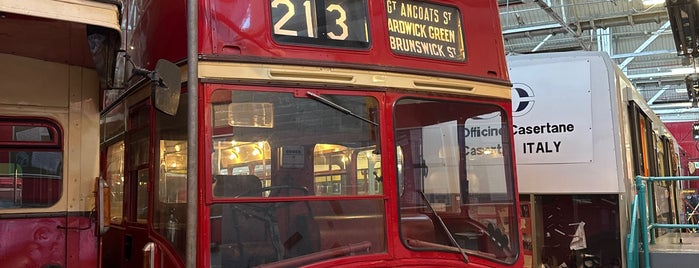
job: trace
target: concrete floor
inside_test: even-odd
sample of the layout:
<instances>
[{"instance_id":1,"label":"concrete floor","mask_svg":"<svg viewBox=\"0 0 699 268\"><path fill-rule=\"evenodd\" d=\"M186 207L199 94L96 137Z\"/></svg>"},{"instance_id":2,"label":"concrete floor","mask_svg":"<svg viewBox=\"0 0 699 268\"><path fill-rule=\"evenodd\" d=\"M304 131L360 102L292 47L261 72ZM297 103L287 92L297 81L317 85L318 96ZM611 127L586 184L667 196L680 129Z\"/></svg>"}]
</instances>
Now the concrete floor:
<instances>
[{"instance_id":1,"label":"concrete floor","mask_svg":"<svg viewBox=\"0 0 699 268\"><path fill-rule=\"evenodd\" d=\"M656 238L655 244L649 245L650 261L651 267L655 268L676 267L699 267L699 233L669 233Z\"/></svg>"}]
</instances>

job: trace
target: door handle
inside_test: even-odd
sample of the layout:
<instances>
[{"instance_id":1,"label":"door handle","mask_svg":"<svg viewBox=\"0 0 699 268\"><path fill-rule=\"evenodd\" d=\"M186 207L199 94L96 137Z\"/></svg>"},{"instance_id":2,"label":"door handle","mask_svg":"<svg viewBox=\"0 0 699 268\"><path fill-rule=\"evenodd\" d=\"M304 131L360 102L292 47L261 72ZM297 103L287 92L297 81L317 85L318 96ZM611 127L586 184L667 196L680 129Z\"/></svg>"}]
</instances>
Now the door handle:
<instances>
[{"instance_id":1,"label":"door handle","mask_svg":"<svg viewBox=\"0 0 699 268\"><path fill-rule=\"evenodd\" d=\"M149 242L142 248L144 255L143 268L155 268L155 263L156 247L155 243L151 242Z\"/></svg>"}]
</instances>

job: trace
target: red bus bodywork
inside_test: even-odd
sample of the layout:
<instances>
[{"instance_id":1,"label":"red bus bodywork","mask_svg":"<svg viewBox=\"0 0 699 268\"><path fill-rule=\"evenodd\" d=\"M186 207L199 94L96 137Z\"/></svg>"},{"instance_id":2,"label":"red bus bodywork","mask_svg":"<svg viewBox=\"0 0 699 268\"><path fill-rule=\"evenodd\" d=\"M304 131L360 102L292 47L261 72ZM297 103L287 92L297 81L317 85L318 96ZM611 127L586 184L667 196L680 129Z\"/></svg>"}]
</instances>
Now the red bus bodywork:
<instances>
[{"instance_id":1,"label":"red bus bodywork","mask_svg":"<svg viewBox=\"0 0 699 268\"><path fill-rule=\"evenodd\" d=\"M455 6L462 12L463 30L465 34L466 60L462 62L454 62L421 59L418 64L413 57L397 55L392 52L387 30L384 1L367 1L368 9L375 13L370 15L371 48L367 49L346 49L318 46L305 46L279 43L274 41L270 32L272 25L269 12L268 1L199 1L199 53L204 60L288 63L316 66L352 67L367 70L397 70L423 74L436 74L449 77L466 77L477 80L503 84L509 84L497 4L490 1L430 1L434 3ZM127 9L125 15L128 24L134 29L127 32L126 43L134 48L131 56L136 64L152 70L159 58L177 62L186 60L186 13L184 1L147 1L147 5L137 8L148 12L140 11L138 15L131 15L132 10ZM127 6L136 5L133 1L125 1ZM429 64L430 68L424 68L425 64ZM130 18L138 18L135 22Z\"/></svg>"},{"instance_id":2,"label":"red bus bodywork","mask_svg":"<svg viewBox=\"0 0 699 268\"><path fill-rule=\"evenodd\" d=\"M201 64L252 64L256 66L285 66L317 68L321 73L345 70L353 72L389 73L388 77L417 76L425 79L462 81L489 86L469 93L470 86L458 87L451 91L405 90L389 86L372 86L366 95L377 99L381 124L378 129L386 143L381 149L392 152L394 127L391 113L396 103L404 99L432 97L445 101L470 101L499 108L510 127L502 130L511 137L509 83L496 1L487 0L469 1L435 0L427 2L458 10L463 34L464 60L448 60L418 57L395 53L388 35L387 1L366 0L368 47L340 47L282 42L273 38L270 1L251 0L247 1L203 0L199 2L198 22L198 52ZM169 1L164 0L142 1L125 0L124 5L124 46L134 65L154 70L157 61L163 59L183 64L186 59L186 15L185 0ZM200 73L199 142L199 160L198 223L197 266L211 265L210 249L221 223L210 219L214 205L236 201L230 198L219 198L211 189L213 173L210 165L213 143L209 138L219 134L218 129L210 124L214 116L206 106L222 101L213 96L217 90L278 91L291 90L294 86L282 82L274 88L264 86L267 82L252 78L206 77ZM395 182L385 182L383 193L378 200L382 200L386 240L384 252L303 264L309 267L397 267L401 266L470 267L523 267L522 257L515 252L510 263L469 255L470 263L466 264L459 253L442 251L410 250L403 244L398 228L413 224L398 215L399 203L393 196L399 194ZM183 267L182 250L173 248L159 231L164 227L136 221L125 216L121 224L113 225L101 242L103 267L124 267L141 263L140 249L149 241L158 244L156 266L169 267ZM333 88L332 94L358 95L353 86L340 86L332 82L300 85L295 94L307 94L317 92L331 93L324 87ZM516 193L516 185L513 156L507 155L508 186ZM518 196L514 194L513 204L506 213L509 218L516 219L519 213ZM384 177L396 179L397 175L392 166L386 166ZM418 232L425 227L418 217L413 226L405 227ZM519 232L509 234L517 249L521 247ZM132 216L136 214L135 208L125 204L124 214ZM154 110L146 116L152 123L158 120ZM387 163L396 162L395 156L387 155L383 161ZM360 225L347 225L348 230L361 231ZM120 264L112 263L126 255L131 258ZM311 201L325 201L325 197L307 197ZM352 247L363 248L360 242L343 250L353 251ZM149 156L157 158L157 149L150 149ZM252 198L249 202L268 202L263 198ZM416 127L418 123L403 123L405 128ZM126 86L135 90L139 85L133 82ZM157 167L151 164L151 175L155 176ZM321 223L328 225L344 223L337 221ZM149 220L154 220L156 216L150 211ZM124 198L134 200L136 193ZM149 200L152 204L157 201L151 196ZM175 216L182 220L185 214ZM355 196L344 200L357 200ZM498 89L489 93L490 87ZM137 101L139 108L145 104ZM240 83L237 87L229 86Z\"/></svg>"}]
</instances>

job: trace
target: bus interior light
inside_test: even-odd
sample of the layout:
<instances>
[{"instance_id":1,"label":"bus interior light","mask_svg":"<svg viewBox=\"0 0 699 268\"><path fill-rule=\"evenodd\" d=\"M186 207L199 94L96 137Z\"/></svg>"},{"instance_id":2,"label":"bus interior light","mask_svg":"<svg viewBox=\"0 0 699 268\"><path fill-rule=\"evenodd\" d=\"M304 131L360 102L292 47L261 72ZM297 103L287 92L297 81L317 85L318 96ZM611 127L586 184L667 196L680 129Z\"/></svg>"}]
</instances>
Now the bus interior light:
<instances>
[{"instance_id":1,"label":"bus interior light","mask_svg":"<svg viewBox=\"0 0 699 268\"><path fill-rule=\"evenodd\" d=\"M230 126L252 127L263 128L273 128L274 124L273 120L274 116L274 108L272 103L231 103L228 107L228 121Z\"/></svg>"}]
</instances>

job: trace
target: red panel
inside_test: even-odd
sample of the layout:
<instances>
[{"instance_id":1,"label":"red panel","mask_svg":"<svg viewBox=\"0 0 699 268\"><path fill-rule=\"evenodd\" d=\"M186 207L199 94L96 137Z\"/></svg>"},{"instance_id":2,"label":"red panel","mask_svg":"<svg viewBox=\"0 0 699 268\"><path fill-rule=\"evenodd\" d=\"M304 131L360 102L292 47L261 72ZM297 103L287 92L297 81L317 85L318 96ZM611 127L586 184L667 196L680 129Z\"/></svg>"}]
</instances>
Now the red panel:
<instances>
[{"instance_id":1,"label":"red panel","mask_svg":"<svg viewBox=\"0 0 699 268\"><path fill-rule=\"evenodd\" d=\"M126 48L134 63L144 68L153 69L158 59L164 59L176 62L185 59L187 55L186 49L187 45L186 13L185 9L186 5L186 0L158 0L148 1L126 0L124 3L124 18L127 22L129 30L124 31Z\"/></svg>"},{"instance_id":2,"label":"red panel","mask_svg":"<svg viewBox=\"0 0 699 268\"><path fill-rule=\"evenodd\" d=\"M508 84L508 78L497 6L496 1L484 0L459 1L455 0L434 0L429 3L458 7L461 13L467 59L463 62L456 62L419 58L395 54L391 51L389 43L385 1L367 1L369 8L368 16L371 45L370 49L347 49L279 44L272 40L272 28L270 14L270 1L251 0L247 1L213 0L201 0L199 8L199 53L208 56L218 56L235 60L272 61L280 62L337 65L360 68L388 69L399 68L408 70L457 75L469 75ZM186 59L186 12L184 0L172 1L168 0L136 1L125 2L125 15L132 30L125 31L127 48L129 53L136 64L152 69L158 59L166 59L174 62ZM142 5L137 8L130 8L134 3Z\"/></svg>"},{"instance_id":3,"label":"red panel","mask_svg":"<svg viewBox=\"0 0 699 268\"><path fill-rule=\"evenodd\" d=\"M43 267L50 264L59 265L63 267L96 267L97 254L96 249L96 238L94 234L94 226L90 218L84 217L68 217L66 222L66 217L5 219L0 220L0 253L1 267Z\"/></svg>"},{"instance_id":4,"label":"red panel","mask_svg":"<svg viewBox=\"0 0 699 268\"><path fill-rule=\"evenodd\" d=\"M67 258L66 263L66 267L97 267L97 238L95 235L95 225L93 219L88 217L69 217L68 220L67 240L66 245L70 245L66 250Z\"/></svg>"},{"instance_id":5,"label":"red panel","mask_svg":"<svg viewBox=\"0 0 699 268\"><path fill-rule=\"evenodd\" d=\"M46 264L58 264L65 267L65 232L56 226L64 226L65 218L42 218L40 219L9 219L0 221L0 232L2 235L0 242L0 259L5 267L40 267Z\"/></svg>"},{"instance_id":6,"label":"red panel","mask_svg":"<svg viewBox=\"0 0 699 268\"><path fill-rule=\"evenodd\" d=\"M202 37L212 37L200 40L202 54L229 55L321 61L362 65L366 64L378 67L395 67L417 69L425 69L456 74L469 74L487 78L504 80L508 79L504 58L503 44L496 2L488 0L454 1L441 0L429 1L433 3L460 7L465 35L467 61L463 63L424 59L397 55L391 52L387 31L385 1L367 1L369 6L369 21L372 46L370 50L330 49L277 44L272 39L269 1L236 1L212 0L211 11L199 14L207 18L202 22L211 23L211 27L200 27Z\"/></svg>"},{"instance_id":7,"label":"red panel","mask_svg":"<svg viewBox=\"0 0 699 268\"><path fill-rule=\"evenodd\" d=\"M693 173L690 173L688 167L688 162L695 162L699 161L699 142L693 138L692 130L694 122L670 122L665 124L669 131L670 131L677 141L682 150L679 151L680 157L680 167L682 171L682 175L691 176L696 176L699 172L698 170ZM688 188L699 189L699 182L691 181Z\"/></svg>"},{"instance_id":8,"label":"red panel","mask_svg":"<svg viewBox=\"0 0 699 268\"><path fill-rule=\"evenodd\" d=\"M675 138L679 144L685 151L690 161L699 160L699 149L697 146L697 141L693 139L692 131L692 127L695 122L673 122L669 123L665 123L668 129L672 134Z\"/></svg>"}]
</instances>

